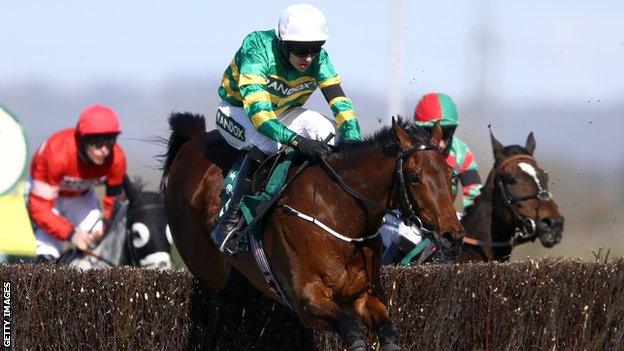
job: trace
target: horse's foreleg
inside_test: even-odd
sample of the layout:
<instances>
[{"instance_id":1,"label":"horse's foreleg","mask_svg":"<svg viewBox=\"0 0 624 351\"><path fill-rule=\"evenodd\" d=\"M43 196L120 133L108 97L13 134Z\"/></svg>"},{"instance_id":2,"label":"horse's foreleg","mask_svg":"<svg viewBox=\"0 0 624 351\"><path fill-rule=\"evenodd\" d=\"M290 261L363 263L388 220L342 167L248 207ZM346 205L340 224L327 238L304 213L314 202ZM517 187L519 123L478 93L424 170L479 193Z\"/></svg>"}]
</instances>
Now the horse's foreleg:
<instances>
[{"instance_id":1,"label":"horse's foreleg","mask_svg":"<svg viewBox=\"0 0 624 351\"><path fill-rule=\"evenodd\" d=\"M381 346L380 350L385 351L391 351L402 350L398 345L398 332L388 315L388 310L386 306L377 295L366 293L360 299L356 300L354 307L355 311L362 319L367 328L376 331Z\"/></svg>"},{"instance_id":2,"label":"horse's foreleg","mask_svg":"<svg viewBox=\"0 0 624 351\"><path fill-rule=\"evenodd\" d=\"M317 324L328 325L339 334L344 344L347 345L349 351L362 351L366 350L364 339L364 333L363 326L357 317L350 314L338 306L331 297L329 289L319 282L306 285L302 295L302 310L301 317L305 324Z\"/></svg>"}]
</instances>

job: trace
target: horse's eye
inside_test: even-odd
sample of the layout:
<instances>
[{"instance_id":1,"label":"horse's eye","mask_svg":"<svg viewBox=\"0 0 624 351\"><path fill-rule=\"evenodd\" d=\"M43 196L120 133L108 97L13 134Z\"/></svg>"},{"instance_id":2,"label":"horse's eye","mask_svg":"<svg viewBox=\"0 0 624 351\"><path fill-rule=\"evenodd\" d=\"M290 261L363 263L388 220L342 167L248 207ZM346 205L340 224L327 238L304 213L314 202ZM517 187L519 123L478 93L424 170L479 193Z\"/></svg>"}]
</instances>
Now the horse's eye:
<instances>
[{"instance_id":1,"label":"horse's eye","mask_svg":"<svg viewBox=\"0 0 624 351\"><path fill-rule=\"evenodd\" d=\"M516 182L515 178L507 174L503 174L502 177L503 182L505 182L507 184L512 185L516 183Z\"/></svg>"},{"instance_id":2,"label":"horse's eye","mask_svg":"<svg viewBox=\"0 0 624 351\"><path fill-rule=\"evenodd\" d=\"M421 183L421 179L419 175L416 173L409 173L406 178L409 183L413 185L418 185Z\"/></svg>"}]
</instances>

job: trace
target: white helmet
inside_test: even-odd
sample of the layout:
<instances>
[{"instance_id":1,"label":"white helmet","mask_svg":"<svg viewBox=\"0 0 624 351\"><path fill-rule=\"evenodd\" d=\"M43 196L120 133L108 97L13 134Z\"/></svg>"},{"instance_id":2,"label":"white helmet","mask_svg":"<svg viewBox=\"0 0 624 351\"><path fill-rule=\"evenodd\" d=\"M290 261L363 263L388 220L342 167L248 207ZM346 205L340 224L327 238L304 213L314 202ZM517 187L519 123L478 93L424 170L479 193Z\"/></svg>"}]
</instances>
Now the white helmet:
<instances>
[{"instance_id":1,"label":"white helmet","mask_svg":"<svg viewBox=\"0 0 624 351\"><path fill-rule=\"evenodd\" d=\"M277 27L277 33L279 38L284 41L312 42L313 41L325 41L329 38L328 33L328 29L325 16L320 10L313 6L308 4L295 4L286 8L281 15Z\"/></svg>"}]
</instances>

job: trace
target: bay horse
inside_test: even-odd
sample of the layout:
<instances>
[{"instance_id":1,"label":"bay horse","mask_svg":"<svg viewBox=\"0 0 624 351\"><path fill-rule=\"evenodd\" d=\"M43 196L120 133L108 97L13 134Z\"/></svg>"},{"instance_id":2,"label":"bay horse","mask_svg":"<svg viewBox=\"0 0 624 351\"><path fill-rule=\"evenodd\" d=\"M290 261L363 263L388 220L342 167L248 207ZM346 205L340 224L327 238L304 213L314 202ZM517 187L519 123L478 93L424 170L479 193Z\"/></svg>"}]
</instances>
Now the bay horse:
<instances>
[{"instance_id":1,"label":"bay horse","mask_svg":"<svg viewBox=\"0 0 624 351\"><path fill-rule=\"evenodd\" d=\"M160 192L143 190L143 185L141 180L132 181L126 176L122 185L127 199L117 203L114 217L106 234L98 245L89 253L71 251L61 257L60 262L84 269L123 266L130 266L146 268L171 268L172 264L170 255L171 239L167 224L163 197Z\"/></svg>"},{"instance_id":2,"label":"bay horse","mask_svg":"<svg viewBox=\"0 0 624 351\"><path fill-rule=\"evenodd\" d=\"M532 131L528 136L524 147L519 145L503 146L490 131L491 142L494 156L494 165L487 178L480 195L476 198L471 210L461 220L466 232L463 248L456 262L481 261L508 261L514 246L539 239L542 245L548 248L557 244L561 241L564 223L564 217L560 214L558 207L548 189L548 176L539 166L533 155L536 145Z\"/></svg>"},{"instance_id":3,"label":"bay horse","mask_svg":"<svg viewBox=\"0 0 624 351\"><path fill-rule=\"evenodd\" d=\"M422 222L439 244L450 252L457 252L464 234L450 200L450 170L437 146L442 131L437 125L431 138L421 129L402 121L393 121L391 127L386 127L361 142L340 143L326 161L341 181L330 178L328 170L317 163L306 168L291 181L278 202L265 216L261 235L268 262L290 305L306 327L335 330L351 351L365 351L363 325L377 333L382 351L399 350L397 329L389 318L386 300L379 277L381 253L381 239L375 234L387 209L400 208L405 216ZM187 266L194 276L217 291L226 287L231 266L235 267L261 292L280 303L278 296L269 287L250 252L241 252L235 256L220 254L210 237L220 206L220 193L224 177L241 153L226 143L217 130L206 132L204 116L187 113L173 113L169 119L171 133L164 158L162 187L173 240ZM313 217L344 237L342 241L319 226L293 215L289 207ZM360 195L360 199L348 194L341 182Z\"/></svg>"}]
</instances>

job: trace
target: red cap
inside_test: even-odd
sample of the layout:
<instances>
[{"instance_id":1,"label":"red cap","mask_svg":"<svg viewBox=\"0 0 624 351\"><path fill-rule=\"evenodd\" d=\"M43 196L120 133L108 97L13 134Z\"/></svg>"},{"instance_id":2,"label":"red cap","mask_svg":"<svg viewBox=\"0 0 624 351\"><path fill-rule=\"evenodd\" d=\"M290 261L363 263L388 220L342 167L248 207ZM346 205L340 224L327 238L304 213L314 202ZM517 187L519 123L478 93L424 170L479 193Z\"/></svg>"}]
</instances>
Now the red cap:
<instances>
[{"instance_id":1,"label":"red cap","mask_svg":"<svg viewBox=\"0 0 624 351\"><path fill-rule=\"evenodd\" d=\"M437 120L442 117L442 113L438 99L438 95L434 93L430 93L423 96L417 105L414 114L414 118L416 121L420 121L424 122L433 120Z\"/></svg>"},{"instance_id":2,"label":"red cap","mask_svg":"<svg viewBox=\"0 0 624 351\"><path fill-rule=\"evenodd\" d=\"M86 108L81 112L77 126L77 130L80 135L101 134L112 134L121 132L119 120L114 110L103 105L96 104Z\"/></svg>"}]
</instances>

